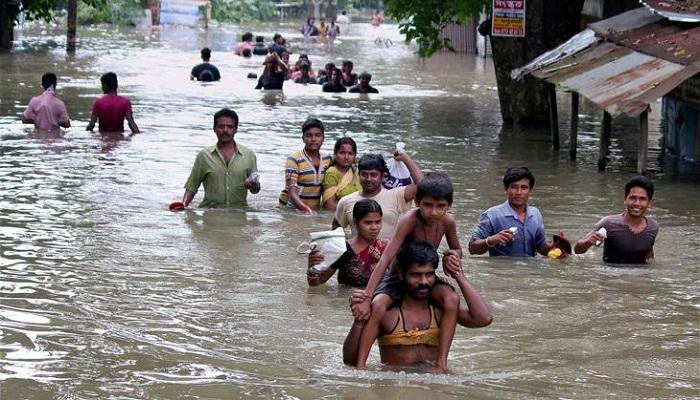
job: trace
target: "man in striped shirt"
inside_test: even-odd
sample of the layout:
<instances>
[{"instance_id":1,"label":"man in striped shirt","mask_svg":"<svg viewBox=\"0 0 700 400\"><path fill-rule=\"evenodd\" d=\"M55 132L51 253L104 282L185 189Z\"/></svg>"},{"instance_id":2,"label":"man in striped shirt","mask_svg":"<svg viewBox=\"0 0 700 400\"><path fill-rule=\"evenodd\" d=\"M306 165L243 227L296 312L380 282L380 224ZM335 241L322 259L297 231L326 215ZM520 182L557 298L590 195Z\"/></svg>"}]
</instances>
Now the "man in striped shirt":
<instances>
[{"instance_id":1,"label":"man in striped shirt","mask_svg":"<svg viewBox=\"0 0 700 400\"><path fill-rule=\"evenodd\" d=\"M293 152L287 159L285 165L285 187L282 191L279 198L281 205L291 204L303 214L313 214L320 207L321 201L323 174L330 165L332 158L330 154L324 155L320 152L324 139L324 127L321 121L315 118L308 118L302 126L302 139L304 143L304 148Z\"/></svg>"}]
</instances>

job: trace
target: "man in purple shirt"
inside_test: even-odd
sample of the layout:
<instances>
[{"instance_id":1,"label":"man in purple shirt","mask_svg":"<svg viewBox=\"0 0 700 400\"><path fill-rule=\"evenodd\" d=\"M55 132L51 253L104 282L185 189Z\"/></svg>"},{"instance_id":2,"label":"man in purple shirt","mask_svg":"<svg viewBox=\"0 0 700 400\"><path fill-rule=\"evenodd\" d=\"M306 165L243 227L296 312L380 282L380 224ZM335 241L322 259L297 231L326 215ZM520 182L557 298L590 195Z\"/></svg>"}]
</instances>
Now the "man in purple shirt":
<instances>
[{"instance_id":1,"label":"man in purple shirt","mask_svg":"<svg viewBox=\"0 0 700 400\"><path fill-rule=\"evenodd\" d=\"M604 217L595 225L594 230L575 243L574 249L577 254L585 253L591 246L604 244L603 255L603 261L613 263L643 264L653 259L654 255L653 247L659 228L657 223L653 218L645 216L646 210L653 205L654 184L647 178L641 175L633 178L626 183L624 192L625 196L624 200L625 212Z\"/></svg>"},{"instance_id":2,"label":"man in purple shirt","mask_svg":"<svg viewBox=\"0 0 700 400\"><path fill-rule=\"evenodd\" d=\"M503 181L507 201L499 205L489 208L480 217L478 225L474 231L468 246L470 254L482 254L488 251L490 256L514 256L518 257L535 256L536 252L545 255L555 246L546 240L543 219L539 210L535 207L527 204L535 182L534 174L526 167L507 168Z\"/></svg>"},{"instance_id":3,"label":"man in purple shirt","mask_svg":"<svg viewBox=\"0 0 700 400\"><path fill-rule=\"evenodd\" d=\"M48 72L42 76L42 85L44 92L40 95L32 98L29 103L27 110L22 115L22 122L27 124L32 123L37 129L48 130L55 130L61 127L67 128L70 127L70 122L65 105L55 94L57 83L57 76L53 73Z\"/></svg>"}]
</instances>

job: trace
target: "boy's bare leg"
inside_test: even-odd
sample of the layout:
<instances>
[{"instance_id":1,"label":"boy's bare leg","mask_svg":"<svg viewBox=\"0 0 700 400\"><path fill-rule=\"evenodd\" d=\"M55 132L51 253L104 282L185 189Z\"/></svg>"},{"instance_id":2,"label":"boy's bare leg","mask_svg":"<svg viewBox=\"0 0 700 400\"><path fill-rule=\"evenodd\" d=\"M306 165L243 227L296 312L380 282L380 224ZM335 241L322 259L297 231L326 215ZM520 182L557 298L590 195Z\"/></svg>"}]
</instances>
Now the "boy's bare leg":
<instances>
[{"instance_id":1,"label":"boy's bare leg","mask_svg":"<svg viewBox=\"0 0 700 400\"><path fill-rule=\"evenodd\" d=\"M432 296L436 303L442 310L442 317L440 323L440 330L438 352L436 364L437 368L445 372L447 371L447 359L456 328L458 310L459 306L459 299L456 293L447 285L441 284L437 284L432 291Z\"/></svg>"},{"instance_id":2,"label":"boy's bare leg","mask_svg":"<svg viewBox=\"0 0 700 400\"><path fill-rule=\"evenodd\" d=\"M379 335L380 331L380 323L386 312L393 303L393 299L388 294L378 294L373 298L371 305L371 313L369 319L365 324L361 334L357 354L358 352L356 365L357 369L366 369L366 362L374 342Z\"/></svg>"}]
</instances>

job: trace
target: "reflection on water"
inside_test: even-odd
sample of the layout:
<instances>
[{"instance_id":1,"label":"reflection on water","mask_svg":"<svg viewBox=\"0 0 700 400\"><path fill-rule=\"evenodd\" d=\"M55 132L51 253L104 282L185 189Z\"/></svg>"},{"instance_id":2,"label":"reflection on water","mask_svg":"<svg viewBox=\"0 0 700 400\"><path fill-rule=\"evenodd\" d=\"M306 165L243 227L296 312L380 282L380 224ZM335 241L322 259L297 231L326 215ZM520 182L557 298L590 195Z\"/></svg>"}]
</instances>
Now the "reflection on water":
<instances>
[{"instance_id":1,"label":"reflection on water","mask_svg":"<svg viewBox=\"0 0 700 400\"><path fill-rule=\"evenodd\" d=\"M439 54L429 60L418 60L391 25L373 31L368 24L351 25L333 48L302 41L295 23L209 29L164 28L145 31L81 30L79 52L65 56L63 33L22 32L14 52L0 55L0 297L0 398L345 398L349 399L490 398L695 397L698 389L698 275L694 260L700 248L699 187L656 174L657 202L652 212L661 225L653 266L620 268L602 265L600 249L567 260L466 258L466 273L493 307L495 322L485 330L458 329L450 359L451 375L437 375L420 371L395 372L376 368L360 372L342 366L340 348L351 321L347 306L348 289L334 283L318 288L306 288L304 260L293 250L310 232L329 228L331 213L308 217L276 208L285 155L301 146L299 125L311 114L327 124L326 151L340 135L351 135L361 151L389 151L400 139L425 169L449 172L456 186L454 212L464 247L480 212L503 199L501 176L507 166L526 164L535 172L537 183L532 201L543 212L548 233L563 229L571 239L585 234L600 216L622 210L622 186L635 168L632 123L616 122L609 173L595 171L600 116L591 108L582 108L578 161L569 161L566 152L552 153L547 131L525 131L501 126L491 61L467 55ZM245 210L191 210L172 214L166 206L179 197L197 151L216 140L211 128L213 112L227 105L242 117L237 139L257 152L263 188ZM284 92L256 92L246 74L261 71L260 58L245 60L232 55L233 44L246 29L270 37L278 30L293 40L295 51L308 53L316 69L330 61L354 60L356 71L370 70L378 96L322 94L319 87L286 84ZM110 69L119 75L121 94L130 97L142 135L108 136L84 131L94 99L101 95L98 76ZM22 125L19 117L30 97L39 93L40 75L49 69L59 75L58 94L65 100L74 126L63 134L41 135ZM187 77L205 44L213 49L212 61L222 72L223 80L215 85L190 82ZM566 97L562 96L562 132L567 133ZM391 37L394 47L374 44L375 37ZM378 365L378 353L371 354L370 365Z\"/></svg>"}]
</instances>

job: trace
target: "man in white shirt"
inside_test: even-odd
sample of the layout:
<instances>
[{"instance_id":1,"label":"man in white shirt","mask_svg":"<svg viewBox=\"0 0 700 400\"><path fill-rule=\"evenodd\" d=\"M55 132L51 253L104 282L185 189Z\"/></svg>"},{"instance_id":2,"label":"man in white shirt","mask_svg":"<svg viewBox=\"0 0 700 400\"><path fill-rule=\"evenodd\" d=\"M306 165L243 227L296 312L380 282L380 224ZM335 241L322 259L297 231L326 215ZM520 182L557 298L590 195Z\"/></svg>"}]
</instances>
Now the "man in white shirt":
<instances>
[{"instance_id":1,"label":"man in white shirt","mask_svg":"<svg viewBox=\"0 0 700 400\"><path fill-rule=\"evenodd\" d=\"M417 184L422 180L422 172L418 165L405 152L394 154L395 160L404 162L410 173L413 184L388 190L382 186L382 180L387 169L386 164L382 156L378 154L367 154L361 157L358 163L359 180L362 190L346 196L340 199L337 206L332 228L352 226L353 237L356 233L353 223L352 212L355 203L362 199L369 198L378 202L382 209L382 228L378 237L390 239L393 235L400 215L411 208L411 204L415 197Z\"/></svg>"}]
</instances>

